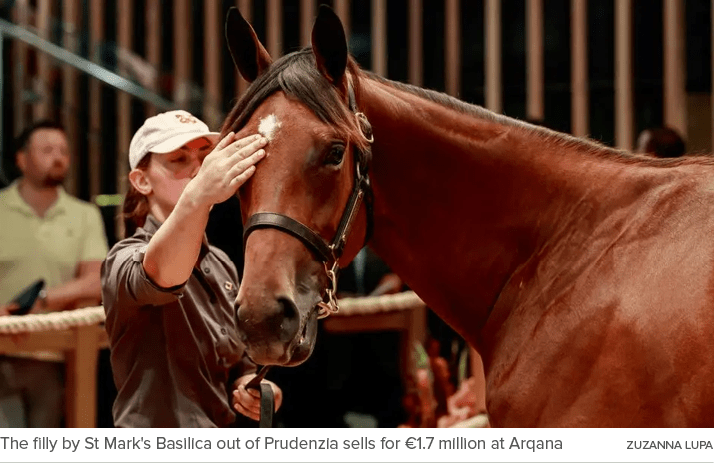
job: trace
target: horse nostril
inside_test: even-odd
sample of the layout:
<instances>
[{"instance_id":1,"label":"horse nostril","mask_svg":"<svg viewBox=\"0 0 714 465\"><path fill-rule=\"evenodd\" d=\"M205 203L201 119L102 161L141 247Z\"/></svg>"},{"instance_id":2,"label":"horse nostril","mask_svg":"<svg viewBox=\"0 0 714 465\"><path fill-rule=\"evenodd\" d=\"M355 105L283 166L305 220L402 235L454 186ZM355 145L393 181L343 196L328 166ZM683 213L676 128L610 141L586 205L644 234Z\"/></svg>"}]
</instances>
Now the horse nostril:
<instances>
[{"instance_id":1,"label":"horse nostril","mask_svg":"<svg viewBox=\"0 0 714 465\"><path fill-rule=\"evenodd\" d=\"M300 329L299 321L300 323L299 313L295 303L292 299L286 298L277 298L278 308L278 313L281 319L280 328L281 340L286 341L292 340Z\"/></svg>"}]
</instances>

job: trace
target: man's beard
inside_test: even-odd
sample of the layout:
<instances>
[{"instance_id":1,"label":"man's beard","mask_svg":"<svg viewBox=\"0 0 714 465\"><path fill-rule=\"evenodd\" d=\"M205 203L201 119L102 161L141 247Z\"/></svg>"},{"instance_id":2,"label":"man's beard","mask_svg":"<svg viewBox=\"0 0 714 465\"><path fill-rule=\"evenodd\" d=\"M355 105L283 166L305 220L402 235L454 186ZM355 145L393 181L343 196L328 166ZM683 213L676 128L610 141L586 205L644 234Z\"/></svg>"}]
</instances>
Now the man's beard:
<instances>
[{"instance_id":1,"label":"man's beard","mask_svg":"<svg viewBox=\"0 0 714 465\"><path fill-rule=\"evenodd\" d=\"M44 178L42 183L44 187L51 187L53 188L62 185L66 177L66 174L61 174L55 175L49 174Z\"/></svg>"}]
</instances>

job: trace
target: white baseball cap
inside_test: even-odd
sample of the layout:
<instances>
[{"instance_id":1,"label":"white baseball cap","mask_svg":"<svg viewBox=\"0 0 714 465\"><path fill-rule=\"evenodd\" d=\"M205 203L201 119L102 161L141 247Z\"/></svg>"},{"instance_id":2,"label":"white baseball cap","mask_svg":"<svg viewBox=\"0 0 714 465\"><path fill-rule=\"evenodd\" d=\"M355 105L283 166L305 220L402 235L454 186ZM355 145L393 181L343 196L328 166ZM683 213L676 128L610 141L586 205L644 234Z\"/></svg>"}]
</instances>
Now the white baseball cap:
<instances>
[{"instance_id":1,"label":"white baseball cap","mask_svg":"<svg viewBox=\"0 0 714 465\"><path fill-rule=\"evenodd\" d=\"M206 124L184 110L175 110L149 117L134 135L130 143L129 160L131 169L135 169L143 158L149 153L168 153L178 149L187 143L201 137L205 137L212 141L217 142L220 134L216 132L211 132Z\"/></svg>"}]
</instances>

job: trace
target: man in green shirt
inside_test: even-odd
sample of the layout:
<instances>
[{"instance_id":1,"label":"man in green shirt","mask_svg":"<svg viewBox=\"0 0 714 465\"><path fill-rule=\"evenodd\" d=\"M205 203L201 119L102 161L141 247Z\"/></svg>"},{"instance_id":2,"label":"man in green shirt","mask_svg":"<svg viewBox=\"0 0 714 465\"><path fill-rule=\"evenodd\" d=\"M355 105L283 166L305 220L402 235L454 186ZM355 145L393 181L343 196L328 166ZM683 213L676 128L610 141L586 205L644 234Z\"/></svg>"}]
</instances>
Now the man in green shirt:
<instances>
[{"instance_id":1,"label":"man in green shirt","mask_svg":"<svg viewBox=\"0 0 714 465\"><path fill-rule=\"evenodd\" d=\"M69 168L69 151L67 139L62 126L43 120L27 129L19 138L15 162L23 175L7 188L0 191L0 316L13 311L12 298L38 279L45 279L46 290L36 302L30 313L40 313L72 309L99 304L101 297L100 274L101 263L107 252L107 243L101 216L97 207L68 195L61 186ZM62 368L59 364L19 358L4 357L0 362L0 426L22 426L53 427L60 426L62 407ZM34 383L40 378L39 386Z\"/></svg>"}]
</instances>

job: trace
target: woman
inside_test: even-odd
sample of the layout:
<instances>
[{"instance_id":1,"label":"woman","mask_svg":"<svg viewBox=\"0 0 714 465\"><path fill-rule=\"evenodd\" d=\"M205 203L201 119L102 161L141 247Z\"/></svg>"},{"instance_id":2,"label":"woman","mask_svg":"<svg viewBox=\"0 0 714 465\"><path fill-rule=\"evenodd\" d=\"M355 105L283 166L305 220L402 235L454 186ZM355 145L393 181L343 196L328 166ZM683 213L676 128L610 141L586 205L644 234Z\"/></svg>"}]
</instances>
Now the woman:
<instances>
[{"instance_id":1,"label":"woman","mask_svg":"<svg viewBox=\"0 0 714 465\"><path fill-rule=\"evenodd\" d=\"M266 138L256 135L237 140L231 132L204 158L215 144L219 134L210 132L205 124L185 111L172 111L149 118L133 137L130 147L130 187L123 208L127 237L112 248L102 266L102 287L107 329L111 345L111 365L118 392L113 408L115 427L232 427L242 416L259 419L259 393L246 391L245 385L255 376L255 366L245 357L236 332L233 305L238 285L237 271L225 253L206 243L205 230L212 206L229 198L255 172L255 166L265 155ZM282 401L282 391L272 383L277 407Z\"/></svg>"}]
</instances>

